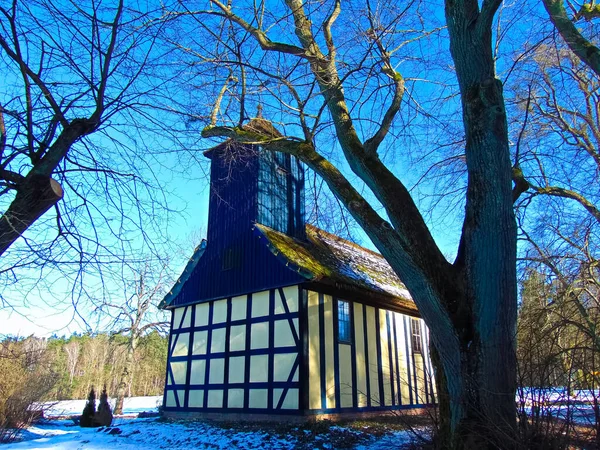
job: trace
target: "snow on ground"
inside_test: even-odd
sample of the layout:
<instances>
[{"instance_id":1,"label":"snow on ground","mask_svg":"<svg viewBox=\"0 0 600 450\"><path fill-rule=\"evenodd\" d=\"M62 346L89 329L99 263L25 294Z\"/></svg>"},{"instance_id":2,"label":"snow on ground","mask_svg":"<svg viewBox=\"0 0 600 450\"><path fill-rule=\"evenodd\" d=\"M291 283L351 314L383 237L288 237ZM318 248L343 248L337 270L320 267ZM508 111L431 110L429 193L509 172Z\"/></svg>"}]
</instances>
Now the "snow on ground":
<instances>
[{"instance_id":1,"label":"snow on ground","mask_svg":"<svg viewBox=\"0 0 600 450\"><path fill-rule=\"evenodd\" d=\"M555 418L565 419L568 417L575 422L584 425L591 425L595 424L594 399L600 400L600 390L573 390L569 391L562 387L555 387L553 388L527 388L517 392L517 403L524 404L527 414L531 415L534 408L538 410L538 413L544 416L550 415Z\"/></svg>"},{"instance_id":2,"label":"snow on ground","mask_svg":"<svg viewBox=\"0 0 600 450\"><path fill-rule=\"evenodd\" d=\"M0 450L31 450L35 449L62 450L92 450L117 449L122 450L187 449L191 448L206 449L298 449L306 450L319 449L353 448L359 450L387 450L391 448L404 448L413 442L414 436L406 431L373 432L368 425L362 430L333 425L303 426L274 424L248 426L243 423L222 426L199 421L167 421L156 417L146 418L119 417L114 419L112 428L81 428L64 416L80 415L86 400L70 400L44 403L46 420L24 431L19 442L0 445ZM162 401L162 396L126 398L124 404L124 415L136 414L143 411L155 412ZM51 417L62 417L59 421Z\"/></svg>"},{"instance_id":3,"label":"snow on ground","mask_svg":"<svg viewBox=\"0 0 600 450\"><path fill-rule=\"evenodd\" d=\"M80 415L85 407L86 400L65 400L67 401L49 402L43 403L44 414L46 418L76 415ZM142 412L156 412L158 407L162 404L163 396L148 396L146 397L135 397L125 398L124 402L123 415L136 414ZM110 398L109 403L113 409L115 404L115 399ZM98 405L98 398L95 403Z\"/></svg>"},{"instance_id":4,"label":"snow on ground","mask_svg":"<svg viewBox=\"0 0 600 450\"><path fill-rule=\"evenodd\" d=\"M354 445L330 440L330 433L323 433L304 440L302 431L309 434L313 432L296 428L294 432L282 433L268 432L264 430L254 431L247 431L234 428L223 428L198 421L182 422L168 422L156 418L138 419L118 418L110 429L81 428L66 420L52 421L45 424L33 426L26 431L21 442L7 444L0 446L1 450L32 450L36 449L59 450L74 450L85 449L93 450L116 449L122 450L187 449L319 449L352 448L359 450L380 450L392 448L403 448L413 440L407 431L396 431L377 437L366 435L341 427L330 427L339 433L361 434L362 440ZM118 430L120 434L111 434L111 430Z\"/></svg>"}]
</instances>

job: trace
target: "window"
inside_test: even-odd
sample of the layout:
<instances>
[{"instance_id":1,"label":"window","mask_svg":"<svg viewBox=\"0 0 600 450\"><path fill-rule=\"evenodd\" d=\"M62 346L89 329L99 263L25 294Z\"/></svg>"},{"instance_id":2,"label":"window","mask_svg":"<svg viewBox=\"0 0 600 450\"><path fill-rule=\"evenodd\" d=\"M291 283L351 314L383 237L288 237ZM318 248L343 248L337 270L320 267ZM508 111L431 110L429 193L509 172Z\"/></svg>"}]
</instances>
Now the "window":
<instances>
[{"instance_id":1,"label":"window","mask_svg":"<svg viewBox=\"0 0 600 450\"><path fill-rule=\"evenodd\" d=\"M241 250L237 247L228 247L224 252L222 258L222 269L223 271L232 269L237 268L241 266Z\"/></svg>"},{"instance_id":2,"label":"window","mask_svg":"<svg viewBox=\"0 0 600 450\"><path fill-rule=\"evenodd\" d=\"M420 322L418 319L411 319L411 328L412 344L412 348L414 353L422 353L421 333L421 329Z\"/></svg>"},{"instance_id":3,"label":"window","mask_svg":"<svg viewBox=\"0 0 600 450\"><path fill-rule=\"evenodd\" d=\"M338 303L338 342L351 343L350 324L350 310L348 302L339 300Z\"/></svg>"}]
</instances>

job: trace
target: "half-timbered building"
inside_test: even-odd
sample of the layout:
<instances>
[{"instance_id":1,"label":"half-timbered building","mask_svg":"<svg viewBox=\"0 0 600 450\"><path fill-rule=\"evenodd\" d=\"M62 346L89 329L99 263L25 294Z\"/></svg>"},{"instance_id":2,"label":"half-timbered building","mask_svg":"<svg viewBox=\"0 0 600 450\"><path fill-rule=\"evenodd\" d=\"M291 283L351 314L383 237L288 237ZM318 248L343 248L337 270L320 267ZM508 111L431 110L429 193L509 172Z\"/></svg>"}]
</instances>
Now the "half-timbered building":
<instances>
[{"instance_id":1,"label":"half-timbered building","mask_svg":"<svg viewBox=\"0 0 600 450\"><path fill-rule=\"evenodd\" d=\"M429 355L429 334L405 288L381 255L304 223L304 170L301 163L289 155L263 151L257 146L242 146L226 143L207 152L211 165L207 238L197 249L176 284L161 305L172 312L164 403L164 410L167 415L262 414L313 415L348 413L420 407L434 402L435 392Z\"/></svg>"}]
</instances>

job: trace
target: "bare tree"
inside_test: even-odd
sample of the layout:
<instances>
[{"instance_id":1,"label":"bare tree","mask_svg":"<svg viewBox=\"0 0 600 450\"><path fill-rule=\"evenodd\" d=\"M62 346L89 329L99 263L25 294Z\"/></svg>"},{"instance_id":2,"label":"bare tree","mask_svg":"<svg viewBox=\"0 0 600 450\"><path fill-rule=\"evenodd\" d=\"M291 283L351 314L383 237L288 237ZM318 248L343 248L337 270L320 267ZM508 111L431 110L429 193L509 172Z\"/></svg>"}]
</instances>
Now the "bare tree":
<instances>
[{"instance_id":1,"label":"bare tree","mask_svg":"<svg viewBox=\"0 0 600 450\"><path fill-rule=\"evenodd\" d=\"M366 6L338 1L326 4L287 0L284 9L270 9L264 2L240 6L213 0L195 10L189 5L164 17L190 21L180 27L192 27L197 39L183 42L184 35L178 34L180 45L198 56L198 65L215 67L215 80L222 79L215 91L216 112L207 114L203 136L260 145L264 150L285 152L297 156L319 175L372 241L406 285L430 329L433 343L445 445L449 448L480 448L511 447L515 433L515 405L516 235L506 119L501 82L496 78L492 45L492 26L500 1L447 1L445 7L447 32L463 110L468 178L464 224L457 259L448 263L435 242L405 184L383 163L383 149L393 147L398 128L409 127L408 117L402 113L402 105L416 105L409 99L417 90L407 91L406 79L398 67L425 38L434 34L439 25L426 21L425 3L412 2L405 6L367 2ZM247 109L252 99L264 105L263 116L284 125L286 135L274 135L271 122L260 118L247 123ZM437 57L437 49L423 59Z\"/></svg>"},{"instance_id":2,"label":"bare tree","mask_svg":"<svg viewBox=\"0 0 600 450\"><path fill-rule=\"evenodd\" d=\"M82 273L91 267L98 276L103 263L121 261L136 243L133 236L140 236L151 249L159 239L147 237L159 230L156 208L162 208L165 214L169 211L153 168L160 163L152 150L152 134L165 119L165 113L158 121L150 98L159 98L164 92L159 88L164 80L158 75L156 62L161 56L156 44L157 28L151 26L151 20L157 12L147 5L130 4L123 0L101 0L83 3L75 1L13 0L0 6L0 71L4 76L0 91L0 253L2 260L1 274L6 285L22 280L28 287L49 278L48 271L57 270L61 277L72 273L71 282L85 290Z\"/></svg>"},{"instance_id":3,"label":"bare tree","mask_svg":"<svg viewBox=\"0 0 600 450\"><path fill-rule=\"evenodd\" d=\"M69 385L73 385L73 380L76 372L80 351L80 346L78 342L74 341L64 346L64 350L67 355L67 368L69 375Z\"/></svg>"},{"instance_id":4,"label":"bare tree","mask_svg":"<svg viewBox=\"0 0 600 450\"><path fill-rule=\"evenodd\" d=\"M117 414L122 414L125 395L131 387L137 348L142 337L147 333L154 330L164 333L168 330L169 322L165 320L165 314L157 308L159 302L164 296L170 281L167 263L159 263L153 264L149 260L135 268L126 267L122 273L121 282L123 286L122 296L115 291L109 299L102 299L97 307L96 312L110 317L113 333L125 336L125 359L122 365L122 372L117 375L119 380L117 384L116 402L113 412Z\"/></svg>"},{"instance_id":5,"label":"bare tree","mask_svg":"<svg viewBox=\"0 0 600 450\"><path fill-rule=\"evenodd\" d=\"M578 329L600 351L600 337L597 331L598 296L599 290L597 269L599 253L598 241L600 229L600 191L599 187L600 161L598 150L600 143L600 77L562 41L542 34L540 42L522 61L511 94L522 118L516 139L514 176L521 195L517 204L524 247L523 259L528 266L535 266L552 280L560 294L560 308L547 304L547 314L562 315L560 321Z\"/></svg>"}]
</instances>

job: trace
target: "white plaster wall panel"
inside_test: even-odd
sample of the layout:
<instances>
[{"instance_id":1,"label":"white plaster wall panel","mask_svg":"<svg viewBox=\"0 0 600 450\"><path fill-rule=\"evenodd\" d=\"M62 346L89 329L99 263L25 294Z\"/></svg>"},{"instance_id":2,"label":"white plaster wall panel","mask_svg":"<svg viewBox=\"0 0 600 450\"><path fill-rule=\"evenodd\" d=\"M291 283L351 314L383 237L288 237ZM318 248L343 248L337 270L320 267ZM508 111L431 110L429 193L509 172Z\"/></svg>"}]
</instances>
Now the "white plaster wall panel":
<instances>
[{"instance_id":1,"label":"white plaster wall panel","mask_svg":"<svg viewBox=\"0 0 600 450\"><path fill-rule=\"evenodd\" d=\"M269 291L260 291L262 292L253 293L251 303L251 317L253 318L267 316L269 313L269 304L270 300Z\"/></svg>"},{"instance_id":2,"label":"white plaster wall panel","mask_svg":"<svg viewBox=\"0 0 600 450\"><path fill-rule=\"evenodd\" d=\"M177 390L176 393L177 396L179 401L180 406L184 406L185 396L185 390Z\"/></svg>"},{"instance_id":3,"label":"white plaster wall panel","mask_svg":"<svg viewBox=\"0 0 600 450\"><path fill-rule=\"evenodd\" d=\"M185 361L180 361L176 362L171 362L171 370L173 377L173 384L185 384L186 380L187 362Z\"/></svg>"},{"instance_id":4,"label":"white plaster wall panel","mask_svg":"<svg viewBox=\"0 0 600 450\"><path fill-rule=\"evenodd\" d=\"M174 314L173 329L176 330L180 328L186 328L190 327L191 323L191 307L183 307L181 308L177 308L174 310Z\"/></svg>"},{"instance_id":5,"label":"white plaster wall panel","mask_svg":"<svg viewBox=\"0 0 600 450\"><path fill-rule=\"evenodd\" d=\"M250 359L250 382L268 382L268 355L253 355Z\"/></svg>"},{"instance_id":6,"label":"white plaster wall panel","mask_svg":"<svg viewBox=\"0 0 600 450\"><path fill-rule=\"evenodd\" d=\"M211 353L219 353L225 351L226 329L224 328L220 328L218 329L214 329L212 332L211 349Z\"/></svg>"},{"instance_id":7,"label":"white plaster wall panel","mask_svg":"<svg viewBox=\"0 0 600 450\"><path fill-rule=\"evenodd\" d=\"M230 351L241 351L245 350L246 329L246 325L239 325L237 326L232 326L230 330L230 338L229 342L230 346Z\"/></svg>"},{"instance_id":8,"label":"white plaster wall panel","mask_svg":"<svg viewBox=\"0 0 600 450\"><path fill-rule=\"evenodd\" d=\"M183 313L185 309L186 308L175 308L173 314L173 330L178 330L180 327L181 322Z\"/></svg>"},{"instance_id":9,"label":"white plaster wall panel","mask_svg":"<svg viewBox=\"0 0 600 450\"><path fill-rule=\"evenodd\" d=\"M393 396L392 400L394 405L400 404L401 394L398 390L398 366L396 356L397 348L396 346L397 344L394 333L393 321L394 313L390 311L387 311L387 324L389 331L389 336L391 349L390 349L391 371L392 384Z\"/></svg>"},{"instance_id":10,"label":"white plaster wall panel","mask_svg":"<svg viewBox=\"0 0 600 450\"><path fill-rule=\"evenodd\" d=\"M247 310L247 297L245 294L244 296L240 296L232 298L232 308L231 321L246 319Z\"/></svg>"},{"instance_id":11,"label":"white plaster wall panel","mask_svg":"<svg viewBox=\"0 0 600 450\"><path fill-rule=\"evenodd\" d=\"M290 287L283 288L283 291L288 309L290 313L297 312L298 310L298 286L292 286ZM283 300L278 289L275 292L275 308L274 310L275 314L282 314L286 312L284 307Z\"/></svg>"},{"instance_id":12,"label":"white plaster wall panel","mask_svg":"<svg viewBox=\"0 0 600 450\"><path fill-rule=\"evenodd\" d=\"M298 389L290 388L285 394L281 407L281 409L298 409L298 395L299 397ZM285 389L277 388L273 390L273 408L277 407Z\"/></svg>"},{"instance_id":13,"label":"white plaster wall panel","mask_svg":"<svg viewBox=\"0 0 600 450\"><path fill-rule=\"evenodd\" d=\"M299 401L298 400L299 396L299 392L298 389L294 388L289 388L282 404L282 409L298 409L299 405Z\"/></svg>"},{"instance_id":14,"label":"white plaster wall panel","mask_svg":"<svg viewBox=\"0 0 600 450\"><path fill-rule=\"evenodd\" d=\"M209 384L219 384L224 382L224 362L225 362L224 358L218 358L216 359L211 359L210 363L209 374Z\"/></svg>"},{"instance_id":15,"label":"white plaster wall panel","mask_svg":"<svg viewBox=\"0 0 600 450\"><path fill-rule=\"evenodd\" d=\"M204 397L204 390L190 390L189 392L188 405L190 407L202 408L203 407Z\"/></svg>"},{"instance_id":16,"label":"white plaster wall panel","mask_svg":"<svg viewBox=\"0 0 600 450\"><path fill-rule=\"evenodd\" d=\"M172 351L172 356L187 356L189 349L189 333L182 333L174 338L174 347Z\"/></svg>"},{"instance_id":17,"label":"white plaster wall panel","mask_svg":"<svg viewBox=\"0 0 600 450\"><path fill-rule=\"evenodd\" d=\"M280 399L283 392L283 389L281 388L274 388L273 391L273 403L272 408L276 408L278 405Z\"/></svg>"},{"instance_id":18,"label":"white plaster wall panel","mask_svg":"<svg viewBox=\"0 0 600 450\"><path fill-rule=\"evenodd\" d=\"M398 356L399 364L399 372L401 391L401 400L403 405L410 404L409 381L407 366L405 330L404 329L404 315L395 312Z\"/></svg>"},{"instance_id":19,"label":"white plaster wall panel","mask_svg":"<svg viewBox=\"0 0 600 450\"><path fill-rule=\"evenodd\" d=\"M355 302L353 306L354 310L355 345L356 359L356 373L357 387L356 385L358 407L365 407L368 405L367 398L367 369L366 365L365 334L364 325L363 305Z\"/></svg>"},{"instance_id":20,"label":"white plaster wall panel","mask_svg":"<svg viewBox=\"0 0 600 450\"><path fill-rule=\"evenodd\" d=\"M290 286L283 289L287 302L288 307L290 312L298 312L298 286Z\"/></svg>"},{"instance_id":21,"label":"white plaster wall panel","mask_svg":"<svg viewBox=\"0 0 600 450\"><path fill-rule=\"evenodd\" d=\"M194 322L196 327L204 326L208 325L209 309L209 303L202 303L196 305L195 318Z\"/></svg>"},{"instance_id":22,"label":"white plaster wall panel","mask_svg":"<svg viewBox=\"0 0 600 450\"><path fill-rule=\"evenodd\" d=\"M340 392L340 407L353 407L353 398L352 361L352 349L350 344L338 344L339 375L339 384L337 387Z\"/></svg>"},{"instance_id":23,"label":"white plaster wall panel","mask_svg":"<svg viewBox=\"0 0 600 450\"><path fill-rule=\"evenodd\" d=\"M309 409L321 409L321 379L320 375L322 362L320 356L319 301L317 292L309 291L308 294L308 373L309 380L308 381Z\"/></svg>"},{"instance_id":24,"label":"white plaster wall panel","mask_svg":"<svg viewBox=\"0 0 600 450\"><path fill-rule=\"evenodd\" d=\"M273 380L277 382L281 381L286 382L290 376L291 370L296 359L297 355L296 353L291 353L287 354L275 354L274 357Z\"/></svg>"},{"instance_id":25,"label":"white plaster wall panel","mask_svg":"<svg viewBox=\"0 0 600 450\"><path fill-rule=\"evenodd\" d=\"M227 299L217 301L213 302L213 324L222 323L227 320Z\"/></svg>"},{"instance_id":26,"label":"white plaster wall panel","mask_svg":"<svg viewBox=\"0 0 600 450\"><path fill-rule=\"evenodd\" d=\"M208 397L207 406L210 408L222 408L223 406L223 391L221 390L209 390L208 393Z\"/></svg>"},{"instance_id":27,"label":"white plaster wall panel","mask_svg":"<svg viewBox=\"0 0 600 450\"><path fill-rule=\"evenodd\" d=\"M336 391L335 378L335 370L334 347L338 343L334 343L334 326L337 326L337 321L334 323L333 308L333 302L332 297L328 295L324 295L324 336L325 340L324 344L325 350L325 377L326 399L326 408L336 408L336 399L335 395Z\"/></svg>"},{"instance_id":28,"label":"white plaster wall panel","mask_svg":"<svg viewBox=\"0 0 600 450\"><path fill-rule=\"evenodd\" d=\"M285 309L283 303L283 301L278 290L276 290L275 293L275 300L274 313L277 314L281 314L285 313Z\"/></svg>"},{"instance_id":29,"label":"white plaster wall panel","mask_svg":"<svg viewBox=\"0 0 600 450\"><path fill-rule=\"evenodd\" d=\"M231 357L229 360L229 383L244 383L245 365L245 359L244 355L239 357Z\"/></svg>"},{"instance_id":30,"label":"white plaster wall panel","mask_svg":"<svg viewBox=\"0 0 600 450\"><path fill-rule=\"evenodd\" d=\"M228 389L228 408L243 408L244 398L244 389Z\"/></svg>"},{"instance_id":31,"label":"white plaster wall panel","mask_svg":"<svg viewBox=\"0 0 600 450\"><path fill-rule=\"evenodd\" d=\"M268 348L269 342L269 322L263 322L259 323L251 324L251 349L259 349Z\"/></svg>"},{"instance_id":32,"label":"white plaster wall panel","mask_svg":"<svg viewBox=\"0 0 600 450\"><path fill-rule=\"evenodd\" d=\"M170 390L168 392L167 390L166 401L166 406L169 407L175 407L177 406L175 396L175 392Z\"/></svg>"},{"instance_id":33,"label":"white plaster wall panel","mask_svg":"<svg viewBox=\"0 0 600 450\"><path fill-rule=\"evenodd\" d=\"M268 398L268 389L249 389L249 408L267 408Z\"/></svg>"},{"instance_id":34,"label":"white plaster wall panel","mask_svg":"<svg viewBox=\"0 0 600 450\"><path fill-rule=\"evenodd\" d=\"M288 320L279 320L274 322L274 332L275 336L274 339L274 343L276 347L295 347L296 345L292 332L290 328L290 324Z\"/></svg>"},{"instance_id":35,"label":"white plaster wall panel","mask_svg":"<svg viewBox=\"0 0 600 450\"><path fill-rule=\"evenodd\" d=\"M201 331L199 332L195 332L193 337L193 341L192 354L195 355L203 355L207 353L207 343L208 331Z\"/></svg>"},{"instance_id":36,"label":"white plaster wall panel","mask_svg":"<svg viewBox=\"0 0 600 450\"><path fill-rule=\"evenodd\" d=\"M190 384L194 385L195 384L205 384L205 374L206 360L193 360L191 364Z\"/></svg>"}]
</instances>

